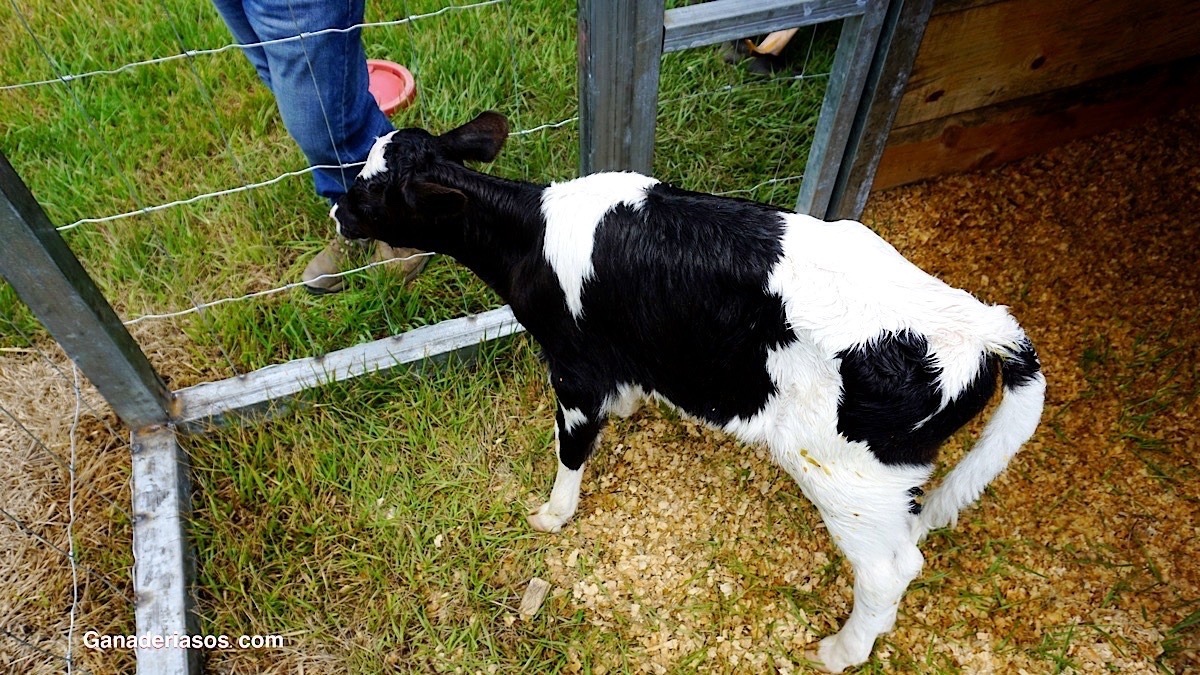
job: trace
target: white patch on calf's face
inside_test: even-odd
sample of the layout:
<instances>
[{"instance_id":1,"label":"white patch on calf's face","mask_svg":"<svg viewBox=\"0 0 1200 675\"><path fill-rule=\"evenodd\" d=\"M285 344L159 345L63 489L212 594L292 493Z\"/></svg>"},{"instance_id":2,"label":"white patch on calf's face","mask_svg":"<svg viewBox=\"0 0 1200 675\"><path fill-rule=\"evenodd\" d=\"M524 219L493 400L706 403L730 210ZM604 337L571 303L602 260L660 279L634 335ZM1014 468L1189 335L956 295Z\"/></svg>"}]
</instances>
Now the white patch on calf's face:
<instances>
[{"instance_id":1,"label":"white patch on calf's face","mask_svg":"<svg viewBox=\"0 0 1200 675\"><path fill-rule=\"evenodd\" d=\"M336 213L338 209L338 205L334 204L331 208L329 213L329 217L335 222L335 230L340 237L341 233L340 222L336 217Z\"/></svg>"},{"instance_id":2,"label":"white patch on calf's face","mask_svg":"<svg viewBox=\"0 0 1200 675\"><path fill-rule=\"evenodd\" d=\"M386 148L392 137L397 132L393 131L381 137L377 138L369 153L364 166L358 177L364 179L369 179L387 170L385 155Z\"/></svg>"},{"instance_id":3,"label":"white patch on calf's face","mask_svg":"<svg viewBox=\"0 0 1200 675\"><path fill-rule=\"evenodd\" d=\"M593 276L592 254L596 229L605 215L619 204L625 204L636 210L644 203L647 189L660 182L653 178L634 173L611 172L595 174L569 181L550 185L542 194L542 211L546 224L543 254L558 278L570 313L577 319L583 315L582 294L584 283Z\"/></svg>"}]
</instances>

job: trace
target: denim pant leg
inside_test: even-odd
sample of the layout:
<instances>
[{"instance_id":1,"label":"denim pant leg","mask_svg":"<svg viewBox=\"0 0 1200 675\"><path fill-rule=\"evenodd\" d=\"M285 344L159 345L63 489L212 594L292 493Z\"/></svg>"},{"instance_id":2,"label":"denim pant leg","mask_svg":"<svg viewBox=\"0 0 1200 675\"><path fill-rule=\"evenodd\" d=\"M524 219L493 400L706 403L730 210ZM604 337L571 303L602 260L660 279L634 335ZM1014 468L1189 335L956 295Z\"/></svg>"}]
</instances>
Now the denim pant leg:
<instances>
[{"instance_id":1,"label":"denim pant leg","mask_svg":"<svg viewBox=\"0 0 1200 675\"><path fill-rule=\"evenodd\" d=\"M246 45L261 42L260 38L251 25L242 0L212 0L213 4L222 18L238 45ZM270 88L270 74L266 54L260 46L240 49L254 67L259 78Z\"/></svg>"},{"instance_id":2,"label":"denim pant leg","mask_svg":"<svg viewBox=\"0 0 1200 675\"><path fill-rule=\"evenodd\" d=\"M267 66L269 86L273 93L286 128L312 165L341 165L364 161L376 138L393 130L391 123L379 109L368 88L368 78L359 28L349 32L334 32L266 45L261 48ZM290 38L328 28L345 28L362 22L365 0L242 0L246 22L260 41ZM358 172L357 168L323 169L313 172L316 191L325 198L335 200L343 194ZM256 55L247 53L253 64Z\"/></svg>"}]
</instances>

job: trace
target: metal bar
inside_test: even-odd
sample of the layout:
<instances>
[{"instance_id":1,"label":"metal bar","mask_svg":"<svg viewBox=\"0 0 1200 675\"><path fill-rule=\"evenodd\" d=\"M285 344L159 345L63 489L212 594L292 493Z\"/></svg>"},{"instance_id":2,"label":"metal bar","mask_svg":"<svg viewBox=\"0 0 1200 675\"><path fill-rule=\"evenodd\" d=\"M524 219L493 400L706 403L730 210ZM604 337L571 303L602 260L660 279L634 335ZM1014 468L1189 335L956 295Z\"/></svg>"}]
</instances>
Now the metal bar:
<instances>
[{"instance_id":1,"label":"metal bar","mask_svg":"<svg viewBox=\"0 0 1200 675\"><path fill-rule=\"evenodd\" d=\"M198 649L184 649L179 646L178 637L200 635L193 608L189 588L194 571L194 559L186 529L186 521L190 516L190 488L186 453L179 447L174 431L165 425L137 430L132 437L132 481L134 514L133 547L134 555L135 625L139 643L136 655L138 673L158 675L189 675L200 672ZM165 640L162 644L155 645L153 640Z\"/></svg>"},{"instance_id":2,"label":"metal bar","mask_svg":"<svg viewBox=\"0 0 1200 675\"><path fill-rule=\"evenodd\" d=\"M578 0L578 67L580 106L580 176L602 171L631 170L649 174L652 170L659 77L663 38L664 0Z\"/></svg>"},{"instance_id":3,"label":"metal bar","mask_svg":"<svg viewBox=\"0 0 1200 675\"><path fill-rule=\"evenodd\" d=\"M48 218L6 157L0 152L0 248L0 273L100 392L124 422L134 429L167 422L170 401L170 393L145 356Z\"/></svg>"},{"instance_id":4,"label":"metal bar","mask_svg":"<svg viewBox=\"0 0 1200 675\"><path fill-rule=\"evenodd\" d=\"M519 332L523 329L506 306L477 315L444 321L434 325L418 328L403 334L351 347L322 356L295 360L225 380L197 385L176 392L180 412L174 423L183 430L200 430L229 416L242 416L264 410L276 400L292 396L305 389L477 347L480 343Z\"/></svg>"},{"instance_id":5,"label":"metal bar","mask_svg":"<svg viewBox=\"0 0 1200 675\"><path fill-rule=\"evenodd\" d=\"M825 23L863 14L867 8L867 0L715 0L668 10L664 18L665 29L663 51L670 52L728 41L785 29Z\"/></svg>"},{"instance_id":6,"label":"metal bar","mask_svg":"<svg viewBox=\"0 0 1200 675\"><path fill-rule=\"evenodd\" d=\"M874 64L867 78L858 119L852 130L845 155L847 160L843 164L831 196L827 219L857 219L861 216L873 184L874 178L907 83L935 0L893 0L881 34Z\"/></svg>"},{"instance_id":7,"label":"metal bar","mask_svg":"<svg viewBox=\"0 0 1200 675\"><path fill-rule=\"evenodd\" d=\"M876 48L890 0L871 0L862 16L844 19L842 30L795 210L821 218L826 218L833 190L842 164L846 159L846 148L857 115L866 77L874 60Z\"/></svg>"}]
</instances>

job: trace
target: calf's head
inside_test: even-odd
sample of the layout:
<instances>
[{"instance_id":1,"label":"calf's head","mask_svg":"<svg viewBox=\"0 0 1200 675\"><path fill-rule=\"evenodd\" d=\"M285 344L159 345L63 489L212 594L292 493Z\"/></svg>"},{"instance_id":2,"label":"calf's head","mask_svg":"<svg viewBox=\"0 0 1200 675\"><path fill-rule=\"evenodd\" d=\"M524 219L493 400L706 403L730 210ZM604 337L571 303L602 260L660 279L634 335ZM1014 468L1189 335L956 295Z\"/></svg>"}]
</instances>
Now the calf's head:
<instances>
[{"instance_id":1,"label":"calf's head","mask_svg":"<svg viewBox=\"0 0 1200 675\"><path fill-rule=\"evenodd\" d=\"M437 238L436 230L449 220L462 215L469 198L463 191L449 184L447 169L471 161L489 162L495 158L507 138L509 126L505 116L488 110L471 121L439 136L417 128L397 130L378 139L370 152L364 167L346 194L338 200L330 213L341 235L350 239L377 239L394 246L429 248Z\"/></svg>"}]
</instances>

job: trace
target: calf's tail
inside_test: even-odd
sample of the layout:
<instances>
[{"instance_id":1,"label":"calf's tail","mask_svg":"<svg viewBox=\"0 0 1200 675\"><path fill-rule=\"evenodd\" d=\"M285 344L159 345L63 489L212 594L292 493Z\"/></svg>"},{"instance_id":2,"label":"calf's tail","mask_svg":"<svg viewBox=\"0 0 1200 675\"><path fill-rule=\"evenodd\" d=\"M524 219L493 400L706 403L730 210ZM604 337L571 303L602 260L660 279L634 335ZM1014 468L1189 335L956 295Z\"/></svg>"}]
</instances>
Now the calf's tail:
<instances>
[{"instance_id":1,"label":"calf's tail","mask_svg":"<svg viewBox=\"0 0 1200 675\"><path fill-rule=\"evenodd\" d=\"M919 516L917 537L921 537L930 530L956 524L959 512L977 499L985 488L1006 466L1019 449L1034 433L1043 409L1046 384L1036 352L1028 339L1023 337L1014 348L998 348L996 353L1001 358L1002 398L974 446L925 499Z\"/></svg>"}]
</instances>

